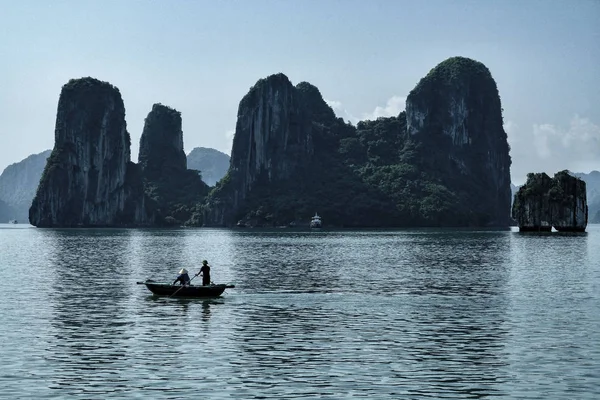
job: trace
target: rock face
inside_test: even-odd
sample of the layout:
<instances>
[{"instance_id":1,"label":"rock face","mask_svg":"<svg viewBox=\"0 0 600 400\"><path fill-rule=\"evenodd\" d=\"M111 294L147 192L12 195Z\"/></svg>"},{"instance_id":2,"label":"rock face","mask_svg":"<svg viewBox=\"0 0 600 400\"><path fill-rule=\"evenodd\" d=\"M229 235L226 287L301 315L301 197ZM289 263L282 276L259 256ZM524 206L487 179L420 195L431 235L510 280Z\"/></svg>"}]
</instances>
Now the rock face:
<instances>
[{"instance_id":1,"label":"rock face","mask_svg":"<svg viewBox=\"0 0 600 400\"><path fill-rule=\"evenodd\" d=\"M208 187L201 179L197 171L187 170L187 161L184 151L181 113L176 110L161 104L154 104L145 121L144 129L140 141L139 163L143 176L145 193L157 206L157 222L162 225L181 225L185 223L196 225L201 223L200 212L196 213L197 203L201 201L208 191ZM193 221L188 222L194 213Z\"/></svg>"},{"instance_id":2,"label":"rock face","mask_svg":"<svg viewBox=\"0 0 600 400\"><path fill-rule=\"evenodd\" d=\"M41 153L31 155L19 162L9 165L0 176L0 199L10 206L12 210L11 218L24 222L28 221L28 213L39 184L47 159L51 153L51 149Z\"/></svg>"},{"instance_id":3,"label":"rock face","mask_svg":"<svg viewBox=\"0 0 600 400\"><path fill-rule=\"evenodd\" d=\"M139 171L130 160L130 137L126 129L125 110L119 90L108 83L91 78L83 78L70 81L63 86L58 105L55 133L55 145L46 165L35 197L29 212L30 223L39 227L108 226L126 226L147 225L153 223L153 216L147 211Z\"/></svg>"},{"instance_id":4,"label":"rock face","mask_svg":"<svg viewBox=\"0 0 600 400\"><path fill-rule=\"evenodd\" d=\"M452 178L444 178L442 183L461 198L460 203L466 205L465 218L472 219L475 225L505 226L509 223L511 202L510 171L511 162L506 134L503 128L502 109L496 84L489 71L482 63L464 57L453 57L439 64L411 91L406 102L406 115L408 139L421 145L423 160L430 160L421 166L429 171L439 170L451 171Z\"/></svg>"},{"instance_id":5,"label":"rock face","mask_svg":"<svg viewBox=\"0 0 600 400\"><path fill-rule=\"evenodd\" d=\"M587 202L586 183L582 180L569 175L568 171L562 171L554 175L554 186L550 191L551 213L554 228L559 231L576 232L581 232L585 231L588 221L588 209Z\"/></svg>"},{"instance_id":6,"label":"rock face","mask_svg":"<svg viewBox=\"0 0 600 400\"><path fill-rule=\"evenodd\" d=\"M546 173L534 174L528 174L527 182L519 188L514 198L512 212L512 216L517 221L520 231L545 231L550 232L552 228L552 218L549 197L549 192L553 185L552 179Z\"/></svg>"},{"instance_id":7,"label":"rock face","mask_svg":"<svg viewBox=\"0 0 600 400\"><path fill-rule=\"evenodd\" d=\"M179 173L187 169L187 162L183 147L183 138L181 114L176 110L161 104L154 104L145 121L144 129L140 141L140 148L138 161L145 175L150 179L155 179L163 175L167 175L171 173Z\"/></svg>"},{"instance_id":8,"label":"rock face","mask_svg":"<svg viewBox=\"0 0 600 400\"><path fill-rule=\"evenodd\" d=\"M234 205L245 198L247 192L261 176L270 181L288 178L302 159L311 157L314 150L312 142L311 125L307 117L298 92L285 75L278 74L259 81L242 100L239 106L235 135L232 148L231 168L240 181L239 192L234 195Z\"/></svg>"},{"instance_id":9,"label":"rock face","mask_svg":"<svg viewBox=\"0 0 600 400\"><path fill-rule=\"evenodd\" d=\"M188 169L200 171L202 179L208 186L215 186L216 183L223 178L229 169L230 157L226 154L212 148L196 147L187 156L187 165Z\"/></svg>"},{"instance_id":10,"label":"rock face","mask_svg":"<svg viewBox=\"0 0 600 400\"><path fill-rule=\"evenodd\" d=\"M517 221L520 231L550 231L553 226L557 231L580 232L585 231L588 221L588 212L585 181L569 175L568 171L561 171L551 178L544 173L534 174L529 174L526 184L521 187L515 196L512 211L513 218Z\"/></svg>"},{"instance_id":11,"label":"rock face","mask_svg":"<svg viewBox=\"0 0 600 400\"><path fill-rule=\"evenodd\" d=\"M326 225L365 227L387 226L508 226L510 222L511 193L509 148L502 124L502 112L497 87L487 68L478 62L458 57L444 61L423 78L407 98L407 110L394 117L359 122L356 127L336 117L315 86L303 82L294 87L284 75L278 74L259 81L240 103L229 171L208 198L204 211L206 225L234 225L271 226L307 224L316 211L323 216Z\"/></svg>"},{"instance_id":12,"label":"rock face","mask_svg":"<svg viewBox=\"0 0 600 400\"><path fill-rule=\"evenodd\" d=\"M230 164L229 176L225 178L223 196L220 200L209 204L205 219L206 223L212 225L227 225L231 216L237 212L256 183L263 185L288 179L313 158L314 151L312 125L302 93L281 73L259 80L249 92L240 102Z\"/></svg>"}]
</instances>

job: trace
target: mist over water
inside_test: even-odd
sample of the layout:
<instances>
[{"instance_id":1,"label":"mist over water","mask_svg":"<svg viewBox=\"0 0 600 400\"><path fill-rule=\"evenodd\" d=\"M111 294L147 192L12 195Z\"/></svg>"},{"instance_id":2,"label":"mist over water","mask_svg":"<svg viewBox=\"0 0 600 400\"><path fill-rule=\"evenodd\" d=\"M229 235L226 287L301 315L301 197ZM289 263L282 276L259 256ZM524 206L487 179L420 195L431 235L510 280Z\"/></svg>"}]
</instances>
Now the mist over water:
<instances>
[{"instance_id":1,"label":"mist over water","mask_svg":"<svg viewBox=\"0 0 600 400\"><path fill-rule=\"evenodd\" d=\"M521 234L515 231L429 230L322 231L194 229L152 230L39 229L0 224L0 277L6 286L0 299L0 398L212 398L448 398L591 399L600 397L600 225L590 225L586 234ZM196 273L203 258L210 262L213 282L236 284L221 297L209 300L156 298L138 282L148 278L171 283L182 266Z\"/></svg>"}]
</instances>

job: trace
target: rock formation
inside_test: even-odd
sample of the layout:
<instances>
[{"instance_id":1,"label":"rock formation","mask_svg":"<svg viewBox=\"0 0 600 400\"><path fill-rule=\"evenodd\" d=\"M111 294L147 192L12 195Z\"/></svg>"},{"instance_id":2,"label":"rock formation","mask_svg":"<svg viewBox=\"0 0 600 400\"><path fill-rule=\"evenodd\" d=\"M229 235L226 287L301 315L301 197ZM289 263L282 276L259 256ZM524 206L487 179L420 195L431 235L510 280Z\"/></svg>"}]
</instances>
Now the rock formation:
<instances>
[{"instance_id":1,"label":"rock formation","mask_svg":"<svg viewBox=\"0 0 600 400\"><path fill-rule=\"evenodd\" d=\"M226 154L215 149L202 147L195 147L187 156L187 165L188 169L200 171L202 179L208 186L215 186L216 183L223 178L229 169L230 157Z\"/></svg>"},{"instance_id":2,"label":"rock formation","mask_svg":"<svg viewBox=\"0 0 600 400\"><path fill-rule=\"evenodd\" d=\"M147 211L138 168L130 160L130 137L126 129L125 110L119 90L110 84L89 77L69 81L62 89L59 99L55 131L55 145L46 165L35 197L29 212L30 223L39 227L110 226L128 226L147 225L153 223L153 216Z\"/></svg>"},{"instance_id":3,"label":"rock formation","mask_svg":"<svg viewBox=\"0 0 600 400\"><path fill-rule=\"evenodd\" d=\"M457 56L441 63L422 79L408 97L406 111L392 117L360 122L355 126L337 118L316 87L306 82L294 86L284 74L277 74L258 81L240 102L229 169L207 197L208 186L202 182L198 172L187 169L180 112L156 103L147 117L140 143L139 165L128 164L129 148L122 103L108 88L97 89L93 96L76 92L77 87L98 86L95 82L79 85L62 95L57 122L57 143L49 160L31 211L32 219L44 226L56 225L58 221L69 226L111 224L122 219L109 219L124 201L123 196L136 200L115 215L137 215L131 221L141 221L139 210L151 207L157 225L179 225L234 226L238 221L253 226L307 225L314 212L323 216L324 225L362 227L393 226L508 226L510 219L510 160L507 138L502 126L502 109L495 82L484 64ZM132 196L143 191L147 198ZM124 196L121 188L129 188Z\"/></svg>"},{"instance_id":4,"label":"rock formation","mask_svg":"<svg viewBox=\"0 0 600 400\"><path fill-rule=\"evenodd\" d=\"M505 226L509 223L511 202L510 171L511 162L506 134L503 128L502 109L496 84L489 71L482 63L464 57L455 57L442 62L428 73L410 93L406 102L406 112L408 139L421 145L421 167L443 177L440 182L458 196L457 212L462 206L463 218L470 221L469 225L482 225Z\"/></svg>"},{"instance_id":5,"label":"rock formation","mask_svg":"<svg viewBox=\"0 0 600 400\"><path fill-rule=\"evenodd\" d=\"M229 171L209 197L205 209L205 224L230 226L238 222L256 221L258 225L306 224L316 211L333 226L509 226L511 201L509 148L502 124L502 109L496 85L488 69L479 62L457 57L444 61L431 71L408 96L407 110L394 117L359 122L356 127L336 117L315 86L303 82L294 87L284 75L278 74L259 81L240 102Z\"/></svg>"},{"instance_id":6,"label":"rock formation","mask_svg":"<svg viewBox=\"0 0 600 400\"><path fill-rule=\"evenodd\" d=\"M520 231L545 231L550 232L552 228L552 218L549 197L549 192L553 184L552 179L547 174L543 173L536 174L530 173L525 184L520 187L514 198L512 212L512 217L517 221Z\"/></svg>"},{"instance_id":7,"label":"rock formation","mask_svg":"<svg viewBox=\"0 0 600 400\"><path fill-rule=\"evenodd\" d=\"M186 165L187 161L183 148L183 142L182 121L180 112L162 104L154 104L151 111L146 118L144 127L140 142L140 147L138 161L145 175L150 179L156 179L163 175L167 175L171 173L179 173L187 169Z\"/></svg>"},{"instance_id":8,"label":"rock formation","mask_svg":"<svg viewBox=\"0 0 600 400\"><path fill-rule=\"evenodd\" d=\"M186 223L196 210L196 206L208 192L208 187L201 179L197 171L187 170L187 161L184 151L181 113L176 110L161 104L154 104L145 121L144 129L140 141L139 163L144 179L145 192L157 206L157 216L160 224L179 225ZM193 224L199 224L197 215Z\"/></svg>"},{"instance_id":9,"label":"rock formation","mask_svg":"<svg viewBox=\"0 0 600 400\"><path fill-rule=\"evenodd\" d=\"M36 193L47 159L51 153L51 149L38 154L33 154L18 162L10 165L4 170L0 176L0 199L6 202L10 206L13 211L12 219L16 219L25 223L28 219L29 208Z\"/></svg>"},{"instance_id":10,"label":"rock formation","mask_svg":"<svg viewBox=\"0 0 600 400\"><path fill-rule=\"evenodd\" d=\"M586 193L586 185L583 180L569 175L568 171L561 171L551 178L546 173L528 174L527 182L519 190L515 196L512 211L512 216L517 222L520 231L551 231L552 227L559 231L580 232L585 231L588 221L588 211Z\"/></svg>"},{"instance_id":11,"label":"rock formation","mask_svg":"<svg viewBox=\"0 0 600 400\"><path fill-rule=\"evenodd\" d=\"M314 151L311 132L311 123L307 116L298 92L285 75L278 74L259 81L242 100L239 106L235 135L232 148L231 168L239 179L239 190L234 196L235 206L244 199L249 189L263 175L269 182L288 178L297 166L312 155Z\"/></svg>"},{"instance_id":12,"label":"rock formation","mask_svg":"<svg viewBox=\"0 0 600 400\"><path fill-rule=\"evenodd\" d=\"M223 183L222 198L209 204L206 219L207 224L222 225L231 224L233 214L237 213L252 188L260 180L262 185L288 179L312 158L314 152L312 124L301 93L284 74L276 74L260 80L251 88L249 92L240 102L230 164L229 175Z\"/></svg>"}]
</instances>

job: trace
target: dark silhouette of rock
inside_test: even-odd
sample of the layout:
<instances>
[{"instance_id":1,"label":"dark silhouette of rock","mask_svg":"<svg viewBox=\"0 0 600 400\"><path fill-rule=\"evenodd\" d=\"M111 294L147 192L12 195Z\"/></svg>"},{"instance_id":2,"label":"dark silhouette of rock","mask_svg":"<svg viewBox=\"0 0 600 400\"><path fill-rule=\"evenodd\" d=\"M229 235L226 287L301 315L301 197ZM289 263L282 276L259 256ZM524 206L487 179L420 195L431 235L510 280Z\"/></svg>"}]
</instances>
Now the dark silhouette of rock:
<instances>
[{"instance_id":1,"label":"dark silhouette of rock","mask_svg":"<svg viewBox=\"0 0 600 400\"><path fill-rule=\"evenodd\" d=\"M201 212L198 205L204 198L208 191L208 187L201 179L197 171L187 169L187 161L183 148L183 138L181 114L177 110L161 104L154 104L145 121L144 129L140 141L139 163L144 179L144 188L147 195L157 206L158 223L162 225L181 225L185 224L198 225L202 224Z\"/></svg>"},{"instance_id":2,"label":"dark silhouette of rock","mask_svg":"<svg viewBox=\"0 0 600 400\"><path fill-rule=\"evenodd\" d=\"M187 162L183 147L183 133L181 128L182 124L181 116L180 112L162 104L154 104L151 111L146 118L143 132L140 139L140 147L138 161L145 175L150 179L156 179L162 176L167 176L172 173L179 173L187 169Z\"/></svg>"},{"instance_id":3,"label":"dark silhouette of rock","mask_svg":"<svg viewBox=\"0 0 600 400\"><path fill-rule=\"evenodd\" d=\"M552 179L545 173L529 173L525 185L520 187L514 199L512 211L512 216L517 222L520 231L551 231L552 227L559 231L578 232L585 231L588 221L588 211L586 193L586 185L584 181L570 175L568 171L560 171Z\"/></svg>"},{"instance_id":4,"label":"dark silhouette of rock","mask_svg":"<svg viewBox=\"0 0 600 400\"><path fill-rule=\"evenodd\" d=\"M137 166L130 161L130 137L126 129L125 110L119 90L108 83L90 77L70 80L62 89L58 105L55 133L55 145L46 165L35 197L29 212L29 223L39 227L114 226L130 226L149 225L153 223L153 217L147 209Z\"/></svg>"},{"instance_id":5,"label":"dark silhouette of rock","mask_svg":"<svg viewBox=\"0 0 600 400\"><path fill-rule=\"evenodd\" d=\"M260 80L251 88L249 92L240 102L230 164L229 175L224 183L220 199L209 204L205 218L207 225L232 225L233 217L243 205L250 191L260 180L263 185L288 179L303 165L312 158L314 151L312 132L312 124L300 93L284 74L276 74Z\"/></svg>"},{"instance_id":6,"label":"dark silhouette of rock","mask_svg":"<svg viewBox=\"0 0 600 400\"><path fill-rule=\"evenodd\" d=\"M244 199L249 189L263 173L268 181L275 181L288 178L295 168L312 157L314 150L311 133L312 125L302 104L302 100L296 89L285 75L278 74L259 81L241 101L238 111L238 117L232 151L231 168L238 173L240 189L234 196L234 205Z\"/></svg>"},{"instance_id":7,"label":"dark silhouette of rock","mask_svg":"<svg viewBox=\"0 0 600 400\"><path fill-rule=\"evenodd\" d=\"M496 84L489 71L482 63L463 57L453 57L441 63L428 73L410 93L406 101L406 112L408 139L418 143L421 168L432 172L444 170L450 173L435 174L442 178L441 183L458 196L459 201L454 208L456 212L462 212L464 218L474 225L506 226L510 220L511 195L510 168L511 162L506 132L503 128L502 108Z\"/></svg>"},{"instance_id":8,"label":"dark silhouette of rock","mask_svg":"<svg viewBox=\"0 0 600 400\"><path fill-rule=\"evenodd\" d=\"M39 184L47 159L51 155L51 150L47 150L41 153L31 155L20 161L12 164L5 168L0 177L0 197L12 210L12 218L23 222L28 221L28 213Z\"/></svg>"},{"instance_id":9,"label":"dark silhouette of rock","mask_svg":"<svg viewBox=\"0 0 600 400\"><path fill-rule=\"evenodd\" d=\"M208 186L215 186L216 183L223 178L229 169L230 159L229 155L212 148L196 147L187 155L187 165L188 169L200 171L202 179Z\"/></svg>"},{"instance_id":10,"label":"dark silhouette of rock","mask_svg":"<svg viewBox=\"0 0 600 400\"><path fill-rule=\"evenodd\" d=\"M536 174L530 173L527 178L527 182L519 188L514 198L512 210L512 216L516 221L520 231L545 231L550 232L552 228L552 217L549 196L549 192L553 184L552 179L547 174L543 173Z\"/></svg>"},{"instance_id":11,"label":"dark silhouette of rock","mask_svg":"<svg viewBox=\"0 0 600 400\"><path fill-rule=\"evenodd\" d=\"M232 226L239 222L253 226L304 225L316 211L331 225L346 226L509 226L511 201L509 148L502 124L502 109L496 85L489 71L483 64L466 58L457 57L444 61L431 71L408 96L406 112L393 117L361 122L355 127L336 117L315 86L304 81L294 87L282 73L258 81L240 103L229 171L209 196L205 209L206 225Z\"/></svg>"},{"instance_id":12,"label":"dark silhouette of rock","mask_svg":"<svg viewBox=\"0 0 600 400\"><path fill-rule=\"evenodd\" d=\"M142 200L129 201L117 214L138 223L141 208L157 225L180 225L234 226L237 222L249 226L303 226L317 212L329 226L378 227L411 226L508 226L510 219L510 160L507 139L502 126L502 109L496 85L488 69L481 63L465 58L455 57L442 62L418 83L407 99L407 110L397 116L358 123L356 127L337 118L316 87L304 81L294 86L284 74L277 74L258 81L240 102L229 168L207 197L208 189L197 171L187 169L180 112L156 103L147 117L140 143L139 165L125 162L114 149L124 136L128 162L129 150L123 106L102 91L60 104L57 122L57 144L49 160L30 214L45 226L59 223L89 225L122 223L122 219L105 218L122 204L119 188L127 188L125 198ZM123 136L116 134L112 122L115 118L121 120ZM73 132L82 132L80 137L69 137ZM103 153L103 165L95 153Z\"/></svg>"},{"instance_id":13,"label":"dark silhouette of rock","mask_svg":"<svg viewBox=\"0 0 600 400\"><path fill-rule=\"evenodd\" d=\"M581 179L571 176L567 170L556 173L553 179L554 186L550 191L550 196L552 220L552 224L555 229L560 232L581 232L585 231L588 221L588 213L586 183Z\"/></svg>"}]
</instances>

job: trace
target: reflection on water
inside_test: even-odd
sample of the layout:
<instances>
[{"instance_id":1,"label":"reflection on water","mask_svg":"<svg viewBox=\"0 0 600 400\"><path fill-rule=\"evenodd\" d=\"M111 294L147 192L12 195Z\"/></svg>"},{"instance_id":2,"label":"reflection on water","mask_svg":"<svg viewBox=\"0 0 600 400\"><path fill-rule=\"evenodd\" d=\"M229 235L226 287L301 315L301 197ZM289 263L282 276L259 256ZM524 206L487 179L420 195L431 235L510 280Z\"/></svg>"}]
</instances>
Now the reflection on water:
<instances>
[{"instance_id":1,"label":"reflection on water","mask_svg":"<svg viewBox=\"0 0 600 400\"><path fill-rule=\"evenodd\" d=\"M75 390L92 391L94 386L102 386L103 382L109 381L114 382L114 393L126 388L127 378L120 376L117 366L128 357L128 344L131 337L132 322L128 320L125 305L130 292L124 284L124 277L127 273L127 263L124 255L130 235L130 231L88 231L86 236L71 230L49 231L49 239L55 254L49 259L54 270L53 295L48 299L52 314L53 337L46 352L46 359L54 371L55 377L49 387L53 389L71 387Z\"/></svg>"},{"instance_id":2,"label":"reflection on water","mask_svg":"<svg viewBox=\"0 0 600 400\"><path fill-rule=\"evenodd\" d=\"M15 289L1 297L0 398L67 398L90 399L121 398L264 398L524 398L551 399L599 397L600 372L600 290L600 229L592 226L587 235L525 235L510 231L430 230L329 232L202 229L148 230L74 230L0 229L0 277ZM136 282L147 278L172 282L181 266L195 273L203 258L212 264L213 281L237 284L217 299L188 299L157 297Z\"/></svg>"}]
</instances>

